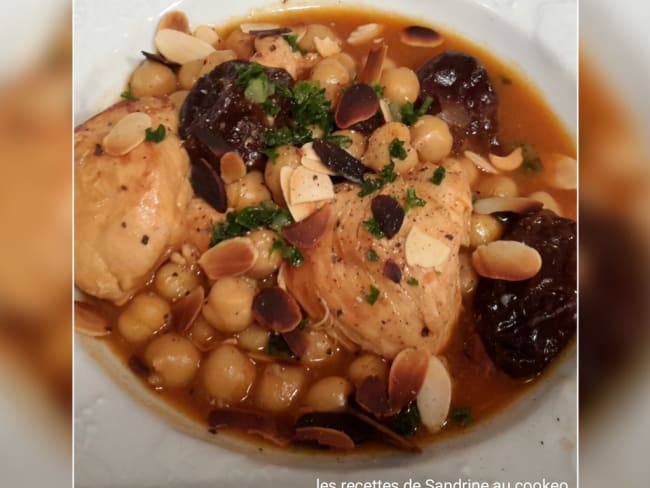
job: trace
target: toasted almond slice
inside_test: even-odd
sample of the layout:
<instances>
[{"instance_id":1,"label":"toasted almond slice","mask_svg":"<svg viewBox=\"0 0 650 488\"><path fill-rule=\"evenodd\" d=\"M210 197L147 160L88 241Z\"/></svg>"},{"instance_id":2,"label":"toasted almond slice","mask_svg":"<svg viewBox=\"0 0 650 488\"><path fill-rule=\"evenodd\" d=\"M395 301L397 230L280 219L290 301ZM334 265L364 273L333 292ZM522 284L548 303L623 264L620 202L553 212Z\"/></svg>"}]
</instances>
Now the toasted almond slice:
<instances>
[{"instance_id":1,"label":"toasted almond slice","mask_svg":"<svg viewBox=\"0 0 650 488\"><path fill-rule=\"evenodd\" d=\"M222 156L220 162L221 177L225 183L231 183L239 180L246 175L246 166L244 161L238 153L234 151L229 151Z\"/></svg>"},{"instance_id":2,"label":"toasted almond slice","mask_svg":"<svg viewBox=\"0 0 650 488\"><path fill-rule=\"evenodd\" d=\"M423 425L431 432L436 432L441 429L444 424L449 412L451 402L452 388L452 384L450 376L446 368L440 359L435 356L430 356L427 369L423 383L417 398L417 405Z\"/></svg>"},{"instance_id":3,"label":"toasted almond slice","mask_svg":"<svg viewBox=\"0 0 650 488\"><path fill-rule=\"evenodd\" d=\"M332 182L329 176L311 170L301 166L295 169L291 175L289 183L290 202L293 205L310 202L317 202L334 198L334 190Z\"/></svg>"},{"instance_id":4,"label":"toasted almond slice","mask_svg":"<svg viewBox=\"0 0 650 488\"><path fill-rule=\"evenodd\" d=\"M159 22L157 30L166 29L171 29L186 33L189 33L189 22L187 17L185 13L178 11L170 11L163 16Z\"/></svg>"},{"instance_id":5,"label":"toasted almond slice","mask_svg":"<svg viewBox=\"0 0 650 488\"><path fill-rule=\"evenodd\" d=\"M357 389L355 395L356 403L362 408L376 417L388 417L396 413L390 406L386 381L378 376L371 375L364 378L364 379Z\"/></svg>"},{"instance_id":6,"label":"toasted almond slice","mask_svg":"<svg viewBox=\"0 0 650 488\"><path fill-rule=\"evenodd\" d=\"M108 335L111 331L107 320L98 313L91 305L81 302L75 301L74 306L74 327L75 331L87 336L94 337L100 337Z\"/></svg>"},{"instance_id":7,"label":"toasted almond slice","mask_svg":"<svg viewBox=\"0 0 650 488\"><path fill-rule=\"evenodd\" d=\"M472 254L472 264L476 272L483 277L511 281L519 281L531 278L538 273L542 265L542 258L537 250L523 243L517 241L499 240L478 247Z\"/></svg>"},{"instance_id":8,"label":"toasted almond slice","mask_svg":"<svg viewBox=\"0 0 650 488\"><path fill-rule=\"evenodd\" d=\"M400 38L401 42L407 45L417 47L424 47L431 48L439 46L444 42L444 38L436 31L430 28L421 26L410 26L401 31Z\"/></svg>"},{"instance_id":9,"label":"toasted almond slice","mask_svg":"<svg viewBox=\"0 0 650 488\"><path fill-rule=\"evenodd\" d=\"M485 158L478 154L474 152L470 151L465 151L464 156L469 160L476 166L481 170L488 173L497 174L499 171L489 162Z\"/></svg>"},{"instance_id":10,"label":"toasted almond slice","mask_svg":"<svg viewBox=\"0 0 650 488\"><path fill-rule=\"evenodd\" d=\"M295 221L298 222L306 218L318 209L318 202L311 202L296 204L291 203L290 198L290 194L289 187L294 168L287 166L281 168L280 173L280 180L283 196L290 212Z\"/></svg>"},{"instance_id":11,"label":"toasted almond slice","mask_svg":"<svg viewBox=\"0 0 650 488\"><path fill-rule=\"evenodd\" d=\"M265 31L277 29L281 27L279 24L269 23L242 23L240 26L241 31L247 34L257 31Z\"/></svg>"},{"instance_id":12,"label":"toasted almond slice","mask_svg":"<svg viewBox=\"0 0 650 488\"><path fill-rule=\"evenodd\" d=\"M301 160L301 164L306 168L317 173L333 176L337 174L324 164L316 153L313 148L313 142L309 142L302 146L301 150L302 154Z\"/></svg>"},{"instance_id":13,"label":"toasted almond slice","mask_svg":"<svg viewBox=\"0 0 650 488\"><path fill-rule=\"evenodd\" d=\"M402 350L394 359L390 371L388 381L388 396L391 409L398 411L408 405L411 401L415 400L423 384L427 372L429 359L429 354L421 350L410 348Z\"/></svg>"},{"instance_id":14,"label":"toasted almond slice","mask_svg":"<svg viewBox=\"0 0 650 488\"><path fill-rule=\"evenodd\" d=\"M345 433L337 429L315 426L308 427L297 427L295 433L294 440L303 442L306 441L312 441L317 443L320 445L342 450L351 450L355 448L355 442Z\"/></svg>"},{"instance_id":15,"label":"toasted almond slice","mask_svg":"<svg viewBox=\"0 0 650 488\"><path fill-rule=\"evenodd\" d=\"M324 38L316 37L314 39L314 44L318 53L324 58L340 53L342 49L340 45L337 41L327 37Z\"/></svg>"},{"instance_id":16,"label":"toasted almond slice","mask_svg":"<svg viewBox=\"0 0 650 488\"><path fill-rule=\"evenodd\" d=\"M381 110L383 116L386 123L394 122L394 119L388 100L381 98L379 101L379 106Z\"/></svg>"},{"instance_id":17,"label":"toasted almond slice","mask_svg":"<svg viewBox=\"0 0 650 488\"><path fill-rule=\"evenodd\" d=\"M256 321L263 327L269 330L280 333L286 333L296 329L302 319L302 314L299 306L293 297L279 287L274 286L262 289L254 298L252 308L253 315Z\"/></svg>"},{"instance_id":18,"label":"toasted almond slice","mask_svg":"<svg viewBox=\"0 0 650 488\"><path fill-rule=\"evenodd\" d=\"M432 237L424 231L418 225L413 225L407 237L405 244L405 254L407 262L410 266L419 266L427 268L431 268L438 267L445 262L450 253L449 247L442 241Z\"/></svg>"},{"instance_id":19,"label":"toasted almond slice","mask_svg":"<svg viewBox=\"0 0 650 488\"><path fill-rule=\"evenodd\" d=\"M194 30L193 35L199 39L212 46L215 47L219 44L220 38L216 31L212 27L205 25L201 25Z\"/></svg>"},{"instance_id":20,"label":"toasted almond slice","mask_svg":"<svg viewBox=\"0 0 650 488\"><path fill-rule=\"evenodd\" d=\"M381 77L382 71L385 67L384 65L386 58L388 47L386 44L382 44L375 46L370 50L365 64L359 75L359 82L362 83L371 84L378 83Z\"/></svg>"},{"instance_id":21,"label":"toasted almond slice","mask_svg":"<svg viewBox=\"0 0 650 488\"><path fill-rule=\"evenodd\" d=\"M542 205L540 201L529 197L489 197L491 198L480 199L474 202L473 211L477 214L487 215L500 212L511 212L519 214L523 214L541 209Z\"/></svg>"},{"instance_id":22,"label":"toasted almond slice","mask_svg":"<svg viewBox=\"0 0 650 488\"><path fill-rule=\"evenodd\" d=\"M520 146L514 150L507 156L499 156L491 154L489 155L489 159L492 164L497 170L506 171L512 171L520 167L523 162L523 150Z\"/></svg>"},{"instance_id":23,"label":"toasted almond slice","mask_svg":"<svg viewBox=\"0 0 650 488\"><path fill-rule=\"evenodd\" d=\"M565 190L575 190L577 187L577 163L576 159L567 156L559 155L554 155L554 161L549 167L547 181L555 188Z\"/></svg>"},{"instance_id":24,"label":"toasted almond slice","mask_svg":"<svg viewBox=\"0 0 650 488\"><path fill-rule=\"evenodd\" d=\"M335 120L339 128L346 129L356 124L367 120L374 116L379 108L379 100L377 94L369 84L357 83L345 89L335 110Z\"/></svg>"},{"instance_id":25,"label":"toasted almond slice","mask_svg":"<svg viewBox=\"0 0 650 488\"><path fill-rule=\"evenodd\" d=\"M371 23L358 26L347 38L347 43L351 45L358 46L371 41L381 34L383 32L384 26L376 23Z\"/></svg>"},{"instance_id":26,"label":"toasted almond slice","mask_svg":"<svg viewBox=\"0 0 650 488\"><path fill-rule=\"evenodd\" d=\"M291 244L301 249L308 249L314 247L327 230L331 212L329 204L316 211L307 218L300 221L284 227L282 232L286 240Z\"/></svg>"},{"instance_id":27,"label":"toasted almond slice","mask_svg":"<svg viewBox=\"0 0 650 488\"><path fill-rule=\"evenodd\" d=\"M546 192L542 191L537 191L532 193L527 197L536 200L542 203L544 208L550 210L556 214L556 215L561 216L561 211L558 203L553 196Z\"/></svg>"},{"instance_id":28,"label":"toasted almond slice","mask_svg":"<svg viewBox=\"0 0 650 488\"><path fill-rule=\"evenodd\" d=\"M238 237L223 241L205 252L200 257L198 263L206 274L209 279L216 279L228 276L239 276L244 274L251 269L254 265L259 253L257 248L249 238L245 237Z\"/></svg>"},{"instance_id":29,"label":"toasted almond slice","mask_svg":"<svg viewBox=\"0 0 650 488\"><path fill-rule=\"evenodd\" d=\"M105 153L114 156L121 156L128 153L144 141L146 137L146 129L151 128L152 124L152 119L148 114L141 112L132 112L127 115L118 121L104 138L102 144Z\"/></svg>"},{"instance_id":30,"label":"toasted almond slice","mask_svg":"<svg viewBox=\"0 0 650 488\"><path fill-rule=\"evenodd\" d=\"M205 297L205 292L202 286L198 286L187 295L182 297L175 302L172 307L172 311L174 327L178 332L185 332L189 330L198 316L202 308Z\"/></svg>"},{"instance_id":31,"label":"toasted almond slice","mask_svg":"<svg viewBox=\"0 0 650 488\"><path fill-rule=\"evenodd\" d=\"M165 56L168 60L182 64L198 59L203 59L215 51L214 47L198 38L188 34L172 29L160 29L155 36L155 44L160 53Z\"/></svg>"}]
</instances>

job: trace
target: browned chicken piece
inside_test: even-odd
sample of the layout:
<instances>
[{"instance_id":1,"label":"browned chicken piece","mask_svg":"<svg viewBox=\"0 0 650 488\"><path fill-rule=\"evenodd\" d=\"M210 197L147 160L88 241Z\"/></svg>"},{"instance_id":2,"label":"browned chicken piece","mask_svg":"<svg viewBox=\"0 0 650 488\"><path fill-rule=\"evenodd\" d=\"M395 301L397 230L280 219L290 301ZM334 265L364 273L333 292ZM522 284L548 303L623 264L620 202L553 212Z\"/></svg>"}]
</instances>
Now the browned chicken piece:
<instances>
[{"instance_id":1,"label":"browned chicken piece","mask_svg":"<svg viewBox=\"0 0 650 488\"><path fill-rule=\"evenodd\" d=\"M326 233L312 249L304 251L305 263L297 268L287 267L285 277L287 288L314 320L323 318L328 307L332 319L331 334L346 342L391 359L404 348L416 347L436 355L445 347L457 322L461 307L459 249L461 245L467 245L471 210L471 195L469 186L456 162L449 159L446 164L446 176L438 187L430 181L435 166L423 165L405 177L401 177L381 191L364 198L358 197L359 187L346 184L339 186L331 211ZM364 222L372 217L371 202L376 194L394 195L403 206L408 188L413 188L426 205L408 210L401 228L392 239L377 239L365 229ZM449 248L449 254L433 268L408 264L405 254L407 236L414 225ZM384 274L385 263L391 258L402 273L398 284ZM368 303L367 297L371 296L372 286L380 291L375 304ZM379 255L377 261L368 260L368 249L372 249ZM418 285L407 283L411 278L417 279Z\"/></svg>"},{"instance_id":2,"label":"browned chicken piece","mask_svg":"<svg viewBox=\"0 0 650 488\"><path fill-rule=\"evenodd\" d=\"M173 105L168 99L147 98L117 104L87 121L76 129L75 140L75 283L80 289L94 296L122 304L151 277L152 273L172 248L179 245L183 227L182 220L191 197L191 189L188 178L189 158L177 134L177 114ZM103 151L102 144L104 138L114 125L130 112L146 112L152 118L152 130L163 124L166 128L166 137L159 143L145 141L123 156L110 156Z\"/></svg>"}]
</instances>

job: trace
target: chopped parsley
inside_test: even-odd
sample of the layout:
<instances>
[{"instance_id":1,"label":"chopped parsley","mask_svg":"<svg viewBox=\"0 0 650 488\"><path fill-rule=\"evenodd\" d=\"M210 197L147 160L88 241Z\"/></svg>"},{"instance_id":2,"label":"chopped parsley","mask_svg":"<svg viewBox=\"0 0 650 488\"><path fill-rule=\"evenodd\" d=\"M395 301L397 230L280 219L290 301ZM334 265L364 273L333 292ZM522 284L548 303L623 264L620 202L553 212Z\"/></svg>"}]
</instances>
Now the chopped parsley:
<instances>
[{"instance_id":1,"label":"chopped parsley","mask_svg":"<svg viewBox=\"0 0 650 488\"><path fill-rule=\"evenodd\" d=\"M282 36L289 45L291 48L293 52L299 52L300 54L304 56L308 51L304 49L301 48L298 44L298 35L294 34L286 34Z\"/></svg>"},{"instance_id":2,"label":"chopped parsley","mask_svg":"<svg viewBox=\"0 0 650 488\"><path fill-rule=\"evenodd\" d=\"M371 305L374 305L378 299L380 295L380 293L379 289L378 289L372 285L370 285L370 291L366 296L365 294L364 300Z\"/></svg>"},{"instance_id":3,"label":"chopped parsley","mask_svg":"<svg viewBox=\"0 0 650 488\"><path fill-rule=\"evenodd\" d=\"M349 147L352 143L353 142L351 138L347 136L343 135L329 135L324 138L324 139L337 145L341 147L345 148Z\"/></svg>"},{"instance_id":4,"label":"chopped parsley","mask_svg":"<svg viewBox=\"0 0 650 488\"><path fill-rule=\"evenodd\" d=\"M364 221L363 222L364 226L368 232L377 238L382 238L385 236L384 232L380 229L378 224L373 217L371 219Z\"/></svg>"},{"instance_id":5,"label":"chopped parsley","mask_svg":"<svg viewBox=\"0 0 650 488\"><path fill-rule=\"evenodd\" d=\"M384 93L384 87L378 83L374 83L372 85L371 83L372 90L373 89L379 98L383 97Z\"/></svg>"},{"instance_id":6,"label":"chopped parsley","mask_svg":"<svg viewBox=\"0 0 650 488\"><path fill-rule=\"evenodd\" d=\"M165 139L166 135L166 130L164 125L161 124L154 130L147 128L145 132L145 140L149 142L159 143Z\"/></svg>"},{"instance_id":7,"label":"chopped parsley","mask_svg":"<svg viewBox=\"0 0 650 488\"><path fill-rule=\"evenodd\" d=\"M364 197L382 188L387 184L396 181L397 175L394 171L394 162L391 162L380 171L378 177L370 179L364 179L364 180L361 186L361 190L357 195L361 197Z\"/></svg>"},{"instance_id":8,"label":"chopped parsley","mask_svg":"<svg viewBox=\"0 0 650 488\"><path fill-rule=\"evenodd\" d=\"M531 172L539 172L543 170L543 165L540 157L538 153L536 148L531 144L524 143L519 146L522 148L523 158L523 162L521 166L524 171Z\"/></svg>"},{"instance_id":9,"label":"chopped parsley","mask_svg":"<svg viewBox=\"0 0 650 488\"><path fill-rule=\"evenodd\" d=\"M418 197L414 188L408 188L406 194L406 202L404 208L405 214L409 210L414 207L423 207L426 205L426 201Z\"/></svg>"},{"instance_id":10,"label":"chopped parsley","mask_svg":"<svg viewBox=\"0 0 650 488\"><path fill-rule=\"evenodd\" d=\"M261 151L260 152L266 156L267 156L269 162L273 164L276 162L279 155L277 148L273 147L274 148L268 148Z\"/></svg>"},{"instance_id":11,"label":"chopped parsley","mask_svg":"<svg viewBox=\"0 0 650 488\"><path fill-rule=\"evenodd\" d=\"M284 259L289 262L291 266L296 267L301 266L304 262L304 257L299 249L286 243L285 241L281 240L276 240L271 247L271 252L278 251L282 257Z\"/></svg>"},{"instance_id":12,"label":"chopped parsley","mask_svg":"<svg viewBox=\"0 0 650 488\"><path fill-rule=\"evenodd\" d=\"M229 212L224 222L219 223L214 226L212 239L210 245L213 246L225 240L243 235L248 231L264 227L269 228L279 233L283 227L294 222L293 218L287 209L278 207L269 203L263 203L259 206L245 208L239 212Z\"/></svg>"},{"instance_id":13,"label":"chopped parsley","mask_svg":"<svg viewBox=\"0 0 650 488\"><path fill-rule=\"evenodd\" d=\"M368 261L373 262L377 262L379 259L379 257L374 249L371 248L367 251L366 256Z\"/></svg>"},{"instance_id":14,"label":"chopped parsley","mask_svg":"<svg viewBox=\"0 0 650 488\"><path fill-rule=\"evenodd\" d=\"M269 338L266 349L267 354L271 356L282 357L292 357L293 354L286 341L281 334L272 334Z\"/></svg>"},{"instance_id":15,"label":"chopped parsley","mask_svg":"<svg viewBox=\"0 0 650 488\"><path fill-rule=\"evenodd\" d=\"M408 102L403 105L400 109L401 118L403 123L407 125L412 125L417 122L418 119L429 111L433 102L432 96L427 96L424 100L420 107L416 109L412 102Z\"/></svg>"},{"instance_id":16,"label":"chopped parsley","mask_svg":"<svg viewBox=\"0 0 650 488\"><path fill-rule=\"evenodd\" d=\"M257 63L237 65L237 84L244 89L244 95L246 99L252 102L260 104L266 102L269 97L275 94L276 86L269 78L263 67Z\"/></svg>"},{"instance_id":17,"label":"chopped parsley","mask_svg":"<svg viewBox=\"0 0 650 488\"><path fill-rule=\"evenodd\" d=\"M406 159L407 153L404 147L404 141L394 138L389 145L389 153L391 158L395 158L401 160Z\"/></svg>"},{"instance_id":18,"label":"chopped parsley","mask_svg":"<svg viewBox=\"0 0 650 488\"><path fill-rule=\"evenodd\" d=\"M279 112L280 111L280 107L278 103L271 99L267 99L261 103L261 106L265 113L272 116L276 116Z\"/></svg>"},{"instance_id":19,"label":"chopped parsley","mask_svg":"<svg viewBox=\"0 0 650 488\"><path fill-rule=\"evenodd\" d=\"M121 93L120 96L122 99L132 101L139 99L133 95L132 90L130 82L127 86L127 90Z\"/></svg>"},{"instance_id":20,"label":"chopped parsley","mask_svg":"<svg viewBox=\"0 0 650 488\"><path fill-rule=\"evenodd\" d=\"M407 437L414 435L417 431L421 423L420 413L415 402L412 402L396 415L390 418L387 423L390 429L399 435Z\"/></svg>"},{"instance_id":21,"label":"chopped parsley","mask_svg":"<svg viewBox=\"0 0 650 488\"><path fill-rule=\"evenodd\" d=\"M431 177L429 181L435 185L440 185L444 179L446 175L446 170L443 166L439 166L434 172L432 177Z\"/></svg>"},{"instance_id":22,"label":"chopped parsley","mask_svg":"<svg viewBox=\"0 0 650 488\"><path fill-rule=\"evenodd\" d=\"M412 277L408 279L406 283L410 286L417 286L419 285L419 281L416 278Z\"/></svg>"},{"instance_id":23,"label":"chopped parsley","mask_svg":"<svg viewBox=\"0 0 650 488\"><path fill-rule=\"evenodd\" d=\"M461 408L452 408L450 412L449 417L454 423L462 427L466 427L473 422L473 412L471 408L467 407L463 407Z\"/></svg>"}]
</instances>

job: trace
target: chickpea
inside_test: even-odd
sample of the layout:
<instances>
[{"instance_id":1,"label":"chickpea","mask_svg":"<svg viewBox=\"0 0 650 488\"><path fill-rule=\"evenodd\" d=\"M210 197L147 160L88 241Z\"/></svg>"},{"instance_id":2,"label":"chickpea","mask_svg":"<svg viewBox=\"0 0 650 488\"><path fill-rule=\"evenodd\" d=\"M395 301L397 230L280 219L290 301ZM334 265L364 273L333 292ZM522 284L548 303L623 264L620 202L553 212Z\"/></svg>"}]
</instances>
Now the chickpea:
<instances>
[{"instance_id":1,"label":"chickpea","mask_svg":"<svg viewBox=\"0 0 650 488\"><path fill-rule=\"evenodd\" d=\"M333 357L336 349L336 347L329 335L322 331L318 330L309 330L304 334L305 346L305 351L301 357L301 362L312 365L326 362Z\"/></svg>"},{"instance_id":2,"label":"chickpea","mask_svg":"<svg viewBox=\"0 0 650 488\"><path fill-rule=\"evenodd\" d=\"M229 34L224 43L226 48L234 51L238 59L248 59L254 54L254 44L255 38L253 35L244 33L240 28L236 28Z\"/></svg>"},{"instance_id":3,"label":"chickpea","mask_svg":"<svg viewBox=\"0 0 650 488\"><path fill-rule=\"evenodd\" d=\"M471 188L474 188L479 178L480 174L478 169L475 164L468 159L463 157L458 160L461 172Z\"/></svg>"},{"instance_id":4,"label":"chickpea","mask_svg":"<svg viewBox=\"0 0 650 488\"><path fill-rule=\"evenodd\" d=\"M348 398L352 393L354 389L353 385L345 378L335 376L331 376L322 379L313 384L307 394L304 401L305 405L311 410L318 412L338 412L346 409L348 402Z\"/></svg>"},{"instance_id":5,"label":"chickpea","mask_svg":"<svg viewBox=\"0 0 650 488\"><path fill-rule=\"evenodd\" d=\"M202 366L202 375L203 383L208 394L215 399L220 406L231 405L241 402L247 397L255 379L256 371L254 364L249 358L234 346L229 344L223 344L212 351Z\"/></svg>"},{"instance_id":6,"label":"chickpea","mask_svg":"<svg viewBox=\"0 0 650 488\"><path fill-rule=\"evenodd\" d=\"M172 70L160 63L147 60L138 66L134 71L131 77L130 84L133 95L137 97L158 96L168 95L176 90L177 81L176 76Z\"/></svg>"},{"instance_id":7,"label":"chickpea","mask_svg":"<svg viewBox=\"0 0 650 488\"><path fill-rule=\"evenodd\" d=\"M419 95L420 89L420 84L417 76L413 70L405 67L400 67L396 68L388 68L383 70L380 80L380 85L384 87L384 97L389 99L393 103L400 105L410 102L415 102Z\"/></svg>"},{"instance_id":8,"label":"chickpea","mask_svg":"<svg viewBox=\"0 0 650 488\"><path fill-rule=\"evenodd\" d=\"M367 376L376 376L384 380L388 378L389 369L387 363L380 357L371 353L365 353L352 361L348 370L348 376L357 389Z\"/></svg>"},{"instance_id":9,"label":"chickpea","mask_svg":"<svg viewBox=\"0 0 650 488\"><path fill-rule=\"evenodd\" d=\"M484 215L472 214L470 226L470 246L474 248L487 243L500 239L503 233L503 224L494 217L490 215Z\"/></svg>"},{"instance_id":10,"label":"chickpea","mask_svg":"<svg viewBox=\"0 0 650 488\"><path fill-rule=\"evenodd\" d=\"M271 199L271 195L268 189L264 184L264 178L261 172L257 171L249 171L239 182L239 198L235 207L238 211L250 206L256 206L263 202Z\"/></svg>"},{"instance_id":11,"label":"chickpea","mask_svg":"<svg viewBox=\"0 0 650 488\"><path fill-rule=\"evenodd\" d=\"M334 31L328 26L320 24L311 24L307 25L305 33L298 43L299 47L308 51L315 51L316 47L313 39L317 37L323 39L328 37L335 42L338 38Z\"/></svg>"},{"instance_id":12,"label":"chickpea","mask_svg":"<svg viewBox=\"0 0 650 488\"><path fill-rule=\"evenodd\" d=\"M349 71L341 62L333 58L325 58L317 64L312 70L311 79L319 82L320 86L325 89L326 97L331 101L337 101L341 94L343 87L350 83L351 79Z\"/></svg>"},{"instance_id":13,"label":"chickpea","mask_svg":"<svg viewBox=\"0 0 650 488\"><path fill-rule=\"evenodd\" d=\"M226 333L233 333L240 332L253 323L252 305L256 290L255 281L242 277L225 277L215 282L212 287L208 296L208 300L202 310L203 315L210 324L219 331Z\"/></svg>"},{"instance_id":14,"label":"chickpea","mask_svg":"<svg viewBox=\"0 0 650 488\"><path fill-rule=\"evenodd\" d=\"M185 100L190 91L187 90L179 90L172 93L169 97L170 101L174 104L175 107L179 112Z\"/></svg>"},{"instance_id":15,"label":"chickpea","mask_svg":"<svg viewBox=\"0 0 650 488\"><path fill-rule=\"evenodd\" d=\"M208 349L217 339L217 332L207 321L203 316L198 316L192 325L189 332L189 337L192 341L199 349L204 350Z\"/></svg>"},{"instance_id":16,"label":"chickpea","mask_svg":"<svg viewBox=\"0 0 650 488\"><path fill-rule=\"evenodd\" d=\"M155 374L156 380L160 381L160 385L170 388L176 388L186 386L194 378L199 366L200 354L191 341L175 333L168 333L156 337L146 348L144 358Z\"/></svg>"},{"instance_id":17,"label":"chickpea","mask_svg":"<svg viewBox=\"0 0 650 488\"><path fill-rule=\"evenodd\" d=\"M447 157L451 151L453 144L453 138L450 130L446 122L439 118L431 115L424 115L410 128L411 138L411 144L417 150L420 160L437 163Z\"/></svg>"},{"instance_id":18,"label":"chickpea","mask_svg":"<svg viewBox=\"0 0 650 488\"><path fill-rule=\"evenodd\" d=\"M199 285L198 277L190 268L172 262L168 262L161 267L157 272L154 281L154 286L157 293L167 299L173 301L187 294Z\"/></svg>"},{"instance_id":19,"label":"chickpea","mask_svg":"<svg viewBox=\"0 0 650 488\"><path fill-rule=\"evenodd\" d=\"M258 325L253 324L241 332L238 337L238 345L247 351L256 352L262 351L266 348L271 333L266 329Z\"/></svg>"},{"instance_id":20,"label":"chickpea","mask_svg":"<svg viewBox=\"0 0 650 488\"><path fill-rule=\"evenodd\" d=\"M347 70L351 79L355 78L357 73L356 70L356 62L353 57L349 53L341 52L329 57L341 63Z\"/></svg>"},{"instance_id":21,"label":"chickpea","mask_svg":"<svg viewBox=\"0 0 650 488\"><path fill-rule=\"evenodd\" d=\"M277 413L289 408L300 393L306 380L306 373L301 367L295 366L286 366L278 364L269 364L266 367L255 389L255 403L258 407L270 412Z\"/></svg>"},{"instance_id":22,"label":"chickpea","mask_svg":"<svg viewBox=\"0 0 650 488\"><path fill-rule=\"evenodd\" d=\"M258 257L252 269L248 271L247 275L253 278L260 279L265 278L278 269L282 261L281 253L273 252L271 248L275 241L279 239L275 232L264 229L251 232L248 236L258 250Z\"/></svg>"},{"instance_id":23,"label":"chickpea","mask_svg":"<svg viewBox=\"0 0 650 488\"><path fill-rule=\"evenodd\" d=\"M220 50L214 52L209 55L203 60L203 64L198 73L198 78L200 78L212 71L215 68L224 62L236 59L237 57L233 50Z\"/></svg>"},{"instance_id":24,"label":"chickpea","mask_svg":"<svg viewBox=\"0 0 650 488\"><path fill-rule=\"evenodd\" d=\"M273 200L279 205L286 205L282 192L280 180L280 172L282 167L287 166L294 168L300 166L301 154L299 149L293 146L281 146L277 148L278 157L274 161L270 161L266 164L264 176L266 185L270 190L273 196Z\"/></svg>"},{"instance_id":25,"label":"chickpea","mask_svg":"<svg viewBox=\"0 0 650 488\"><path fill-rule=\"evenodd\" d=\"M204 64L204 59L197 59L184 63L178 71L178 79L180 87L186 90L190 90L198 79L199 77L199 73Z\"/></svg>"},{"instance_id":26,"label":"chickpea","mask_svg":"<svg viewBox=\"0 0 650 488\"><path fill-rule=\"evenodd\" d=\"M501 175L489 175L477 184L477 191L480 197L480 198L497 197L514 197L518 196L518 190L517 185L513 179L507 176Z\"/></svg>"},{"instance_id":27,"label":"chickpea","mask_svg":"<svg viewBox=\"0 0 650 488\"><path fill-rule=\"evenodd\" d=\"M334 132L333 131L333 135L337 135L349 137L352 141L350 145L344 148L346 151L359 160L361 158L366 150L367 146L367 141L365 136L360 132L352 130L339 130Z\"/></svg>"},{"instance_id":28,"label":"chickpea","mask_svg":"<svg viewBox=\"0 0 650 488\"><path fill-rule=\"evenodd\" d=\"M130 343L142 343L150 338L167 324L171 316L171 309L169 303L154 293L143 293L134 297L127 307L123 310L118 319L118 329L121 335Z\"/></svg>"},{"instance_id":29,"label":"chickpea","mask_svg":"<svg viewBox=\"0 0 650 488\"><path fill-rule=\"evenodd\" d=\"M395 165L395 172L399 174L404 174L414 168L418 163L417 151L410 145L411 137L409 129L406 125L396 122L390 122L376 129L370 137L368 141L368 146L363 157L363 162L368 166L377 171L381 170L393 161ZM396 158L391 158L389 149L392 141L396 139L404 142L404 147L407 153L407 157L403 160Z\"/></svg>"}]
</instances>

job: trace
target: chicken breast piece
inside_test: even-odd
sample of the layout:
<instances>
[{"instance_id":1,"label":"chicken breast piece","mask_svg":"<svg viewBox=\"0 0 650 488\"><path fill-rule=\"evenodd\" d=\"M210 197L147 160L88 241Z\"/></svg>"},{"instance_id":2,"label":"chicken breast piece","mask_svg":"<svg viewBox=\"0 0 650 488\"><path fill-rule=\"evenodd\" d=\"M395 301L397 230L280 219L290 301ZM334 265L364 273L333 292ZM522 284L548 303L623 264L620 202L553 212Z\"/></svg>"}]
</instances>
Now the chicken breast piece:
<instances>
[{"instance_id":1,"label":"chicken breast piece","mask_svg":"<svg viewBox=\"0 0 650 488\"><path fill-rule=\"evenodd\" d=\"M178 245L181 238L182 220L192 193L188 178L189 158L177 134L177 114L173 105L168 99L149 98L118 103L79 126L75 132L75 283L82 290L97 297L122 304L151 277L152 273L172 248ZM166 137L159 143L145 141L125 155L117 157L107 155L102 148L102 141L111 128L129 112L143 111L151 116L153 130L161 124L166 127Z\"/></svg>"},{"instance_id":2,"label":"chicken breast piece","mask_svg":"<svg viewBox=\"0 0 650 488\"><path fill-rule=\"evenodd\" d=\"M339 187L331 211L327 231L314 248L304 251L305 262L301 267L285 269L286 287L315 321L324 317L328 308L332 318L331 334L348 343L391 359L406 347L421 348L435 355L445 347L457 322L461 307L459 249L461 245L467 245L471 210L471 191L456 161L448 160L446 176L438 187L430 181L435 166L424 165L405 177L401 177L378 193L362 198L358 196L360 187L346 184ZM414 188L418 197L426 200L426 206L408 209L400 231L391 239L378 239L368 232L363 222L372 218L371 201L378 194L393 195L403 205L409 188ZM433 269L408 265L405 253L405 242L414 224L450 249L447 257ZM401 281L396 283L384 275L385 262L391 259L401 271ZM373 305L365 299L371 294L371 286L379 290L379 296ZM371 247L380 258L375 262L368 259L368 251ZM408 284L410 278L417 279L418 285Z\"/></svg>"}]
</instances>

